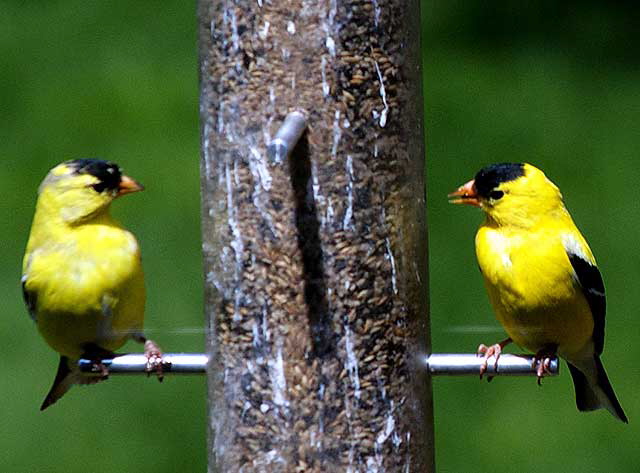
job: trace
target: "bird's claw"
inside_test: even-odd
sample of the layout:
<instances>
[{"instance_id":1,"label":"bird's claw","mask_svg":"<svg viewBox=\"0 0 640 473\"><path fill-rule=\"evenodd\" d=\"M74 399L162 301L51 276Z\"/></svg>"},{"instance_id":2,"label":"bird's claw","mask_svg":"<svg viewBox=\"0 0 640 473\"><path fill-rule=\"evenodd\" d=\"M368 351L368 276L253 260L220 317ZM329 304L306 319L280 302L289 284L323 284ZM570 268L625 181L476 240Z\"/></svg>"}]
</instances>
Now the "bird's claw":
<instances>
[{"instance_id":1,"label":"bird's claw","mask_svg":"<svg viewBox=\"0 0 640 473\"><path fill-rule=\"evenodd\" d=\"M100 361L94 361L91 365L90 372L93 373L99 374L99 376L100 380L104 380L108 379L109 375L109 371L107 366L103 363Z\"/></svg>"},{"instance_id":2,"label":"bird's claw","mask_svg":"<svg viewBox=\"0 0 640 473\"><path fill-rule=\"evenodd\" d=\"M482 379L484 374L488 371L488 362L489 358L493 357L495 358L494 365L494 372L497 372L499 358L505 346L512 342L511 338L508 338L498 343L489 346L482 344L480 344L477 351L477 355L483 357L483 361L480 367L480 379ZM488 376L487 379L490 383L494 376Z\"/></svg>"},{"instance_id":3,"label":"bird's claw","mask_svg":"<svg viewBox=\"0 0 640 473\"><path fill-rule=\"evenodd\" d=\"M162 352L160 348L154 341L150 340L146 340L144 343L144 353L147 358L145 370L148 376L155 372L157 376L159 381L162 382L164 377L163 366L164 362L162 356L163 356Z\"/></svg>"},{"instance_id":4,"label":"bird's claw","mask_svg":"<svg viewBox=\"0 0 640 473\"><path fill-rule=\"evenodd\" d=\"M542 378L547 375L551 375L551 365L552 357L556 354L550 353L547 351L541 351L535 354L532 367L536 369L537 383L540 387Z\"/></svg>"},{"instance_id":5,"label":"bird's claw","mask_svg":"<svg viewBox=\"0 0 640 473\"><path fill-rule=\"evenodd\" d=\"M502 350L502 345L498 343L493 345L488 346L484 344L480 344L477 350L477 354L479 357L483 357L483 361L480 367L480 378L481 380L488 369L488 362L489 358L493 357L495 358L494 365L494 370L497 370L498 360L501 354ZM493 376L488 376L487 379L490 382L493 378Z\"/></svg>"}]
</instances>

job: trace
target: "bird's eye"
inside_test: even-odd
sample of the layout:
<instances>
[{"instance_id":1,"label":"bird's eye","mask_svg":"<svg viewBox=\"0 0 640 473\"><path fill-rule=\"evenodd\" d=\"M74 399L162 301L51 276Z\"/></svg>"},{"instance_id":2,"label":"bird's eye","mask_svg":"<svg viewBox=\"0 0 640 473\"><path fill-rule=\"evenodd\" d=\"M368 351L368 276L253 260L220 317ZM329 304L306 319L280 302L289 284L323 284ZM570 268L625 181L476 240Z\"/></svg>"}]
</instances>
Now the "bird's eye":
<instances>
[{"instance_id":1,"label":"bird's eye","mask_svg":"<svg viewBox=\"0 0 640 473\"><path fill-rule=\"evenodd\" d=\"M489 193L489 197L493 200L498 200L503 197L504 193L503 191L498 190L494 190Z\"/></svg>"},{"instance_id":2,"label":"bird's eye","mask_svg":"<svg viewBox=\"0 0 640 473\"><path fill-rule=\"evenodd\" d=\"M91 185L91 186L96 192L101 193L105 190L107 186L106 185L104 182L99 182L99 183Z\"/></svg>"}]
</instances>

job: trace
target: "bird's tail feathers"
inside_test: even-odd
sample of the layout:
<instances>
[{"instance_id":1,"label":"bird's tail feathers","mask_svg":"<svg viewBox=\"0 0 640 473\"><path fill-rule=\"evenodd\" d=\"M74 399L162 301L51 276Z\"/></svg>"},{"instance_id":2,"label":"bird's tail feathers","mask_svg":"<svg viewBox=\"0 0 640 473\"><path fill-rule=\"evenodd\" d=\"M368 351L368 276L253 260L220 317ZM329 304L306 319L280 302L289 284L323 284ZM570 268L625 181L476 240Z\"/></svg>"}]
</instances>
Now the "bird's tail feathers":
<instances>
[{"instance_id":1,"label":"bird's tail feathers","mask_svg":"<svg viewBox=\"0 0 640 473\"><path fill-rule=\"evenodd\" d=\"M61 356L56 375L52 386L39 409L42 411L56 402L75 384L94 384L106 378L100 377L96 377L83 375L74 364L70 362L69 358L65 356Z\"/></svg>"},{"instance_id":2,"label":"bird's tail feathers","mask_svg":"<svg viewBox=\"0 0 640 473\"><path fill-rule=\"evenodd\" d=\"M587 363L568 363L570 373L573 379L576 397L576 402L578 410L583 411L590 411L602 408L607 409L615 417L623 422L628 423L628 419L623 410L615 394L599 356L594 354L592 360Z\"/></svg>"}]
</instances>

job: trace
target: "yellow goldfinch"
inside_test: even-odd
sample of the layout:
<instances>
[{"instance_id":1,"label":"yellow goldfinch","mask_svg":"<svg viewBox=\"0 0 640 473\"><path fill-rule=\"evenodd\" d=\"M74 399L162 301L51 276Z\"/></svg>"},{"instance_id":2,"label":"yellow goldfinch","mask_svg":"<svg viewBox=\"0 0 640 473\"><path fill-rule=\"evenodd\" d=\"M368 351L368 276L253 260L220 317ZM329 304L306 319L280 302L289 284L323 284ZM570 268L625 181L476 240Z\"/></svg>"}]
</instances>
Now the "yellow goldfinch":
<instances>
[{"instance_id":1,"label":"yellow goldfinch","mask_svg":"<svg viewBox=\"0 0 640 473\"><path fill-rule=\"evenodd\" d=\"M161 353L153 341L146 340L142 332L145 300L145 289L138 244L134 236L119 225L109 214L111 201L122 195L143 190L141 185L122 173L116 164L101 160L79 159L65 162L53 168L40 185L35 214L23 262L22 284L25 301L30 314L46 342L61 355L58 370L52 387L41 406L41 411L55 402L67 392L73 384L91 384L106 378L108 372L100 360L111 356L130 338L145 344L145 353L149 359L148 370L156 370L161 380ZM77 367L79 357L94 360L103 377L83 376Z\"/></svg>"},{"instance_id":2,"label":"yellow goldfinch","mask_svg":"<svg viewBox=\"0 0 640 473\"><path fill-rule=\"evenodd\" d=\"M578 410L585 411L606 408L615 417L628 424L628 420L616 397L600 359L604 344L605 316L605 297L603 281L590 248L565 208L560 191L540 170L529 164L502 163L488 166L479 171L474 178L449 195L453 203L462 203L480 207L487 217L476 234L476 254L490 299L498 320L506 330L509 339L490 347L480 345L479 352L485 355L484 373L489 356L499 356L502 348L511 341L536 353L538 381L548 369L549 357L557 354L567 361L574 384Z\"/></svg>"}]
</instances>

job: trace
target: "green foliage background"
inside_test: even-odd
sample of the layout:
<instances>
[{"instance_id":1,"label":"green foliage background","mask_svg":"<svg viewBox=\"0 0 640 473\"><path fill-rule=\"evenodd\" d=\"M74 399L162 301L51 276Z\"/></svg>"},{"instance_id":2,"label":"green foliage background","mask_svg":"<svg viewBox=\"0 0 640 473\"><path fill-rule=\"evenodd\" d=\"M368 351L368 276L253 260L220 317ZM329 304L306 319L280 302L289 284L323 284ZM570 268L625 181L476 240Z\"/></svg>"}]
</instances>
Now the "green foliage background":
<instances>
[{"instance_id":1,"label":"green foliage background","mask_svg":"<svg viewBox=\"0 0 640 473\"><path fill-rule=\"evenodd\" d=\"M544 380L540 389L533 379L499 378L489 384L471 379L440 378L434 381L437 471L456 472L501 470L511 472L637 472L640 404L634 391L639 387L638 308L640 297L634 288L640 278L639 203L633 194L639 179L640 113L640 37L630 21L638 13L631 2L529 2L505 1L476 2L454 1L423 1L423 46L429 216L432 338L434 352L469 352L481 341L493 343L504 336L494 319L475 261L473 238L481 217L479 210L448 206L445 194L466 181L481 167L492 162L527 161L540 167L562 190L567 205L595 253L605 281L608 299L607 334L603 362L631 422L625 426L605 412L581 413L576 411L571 380L565 364L559 378Z\"/></svg>"},{"instance_id":2,"label":"green foliage background","mask_svg":"<svg viewBox=\"0 0 640 473\"><path fill-rule=\"evenodd\" d=\"M640 266L637 185L640 130L640 42L631 20L635 12L632 2L532 2L422 1L425 110L429 212L432 338L435 352L471 352L479 342L495 342L503 335L492 315L474 260L473 234L482 217L473 209L448 206L445 195L489 162L526 160L542 167L563 191L571 212L595 251L607 284L609 311L604 362L631 423L623 426L605 412L579 414L575 409L571 384L566 368L559 378L545 380L541 389L530 379L498 379L489 384L467 379L435 379L434 386L438 472L487 471L637 471L640 403L634 394L638 383L638 296L632 284L640 279ZM117 202L113 211L141 240L149 290L146 332L169 351L203 351L202 292L199 225L199 160L197 63L194 2L4 1L0 7L0 219L2 231L0 287L4 296L0 355L3 434L0 438L0 469L13 472L63 472L206 471L205 380L199 377L169 378L162 384L142 378L115 378L94 388L75 388L59 404L42 414L37 410L53 378L58 359L37 335L23 307L19 286L21 259L29 229L38 183L53 164L74 157L101 157L114 160L147 186L146 191Z\"/></svg>"}]
</instances>

